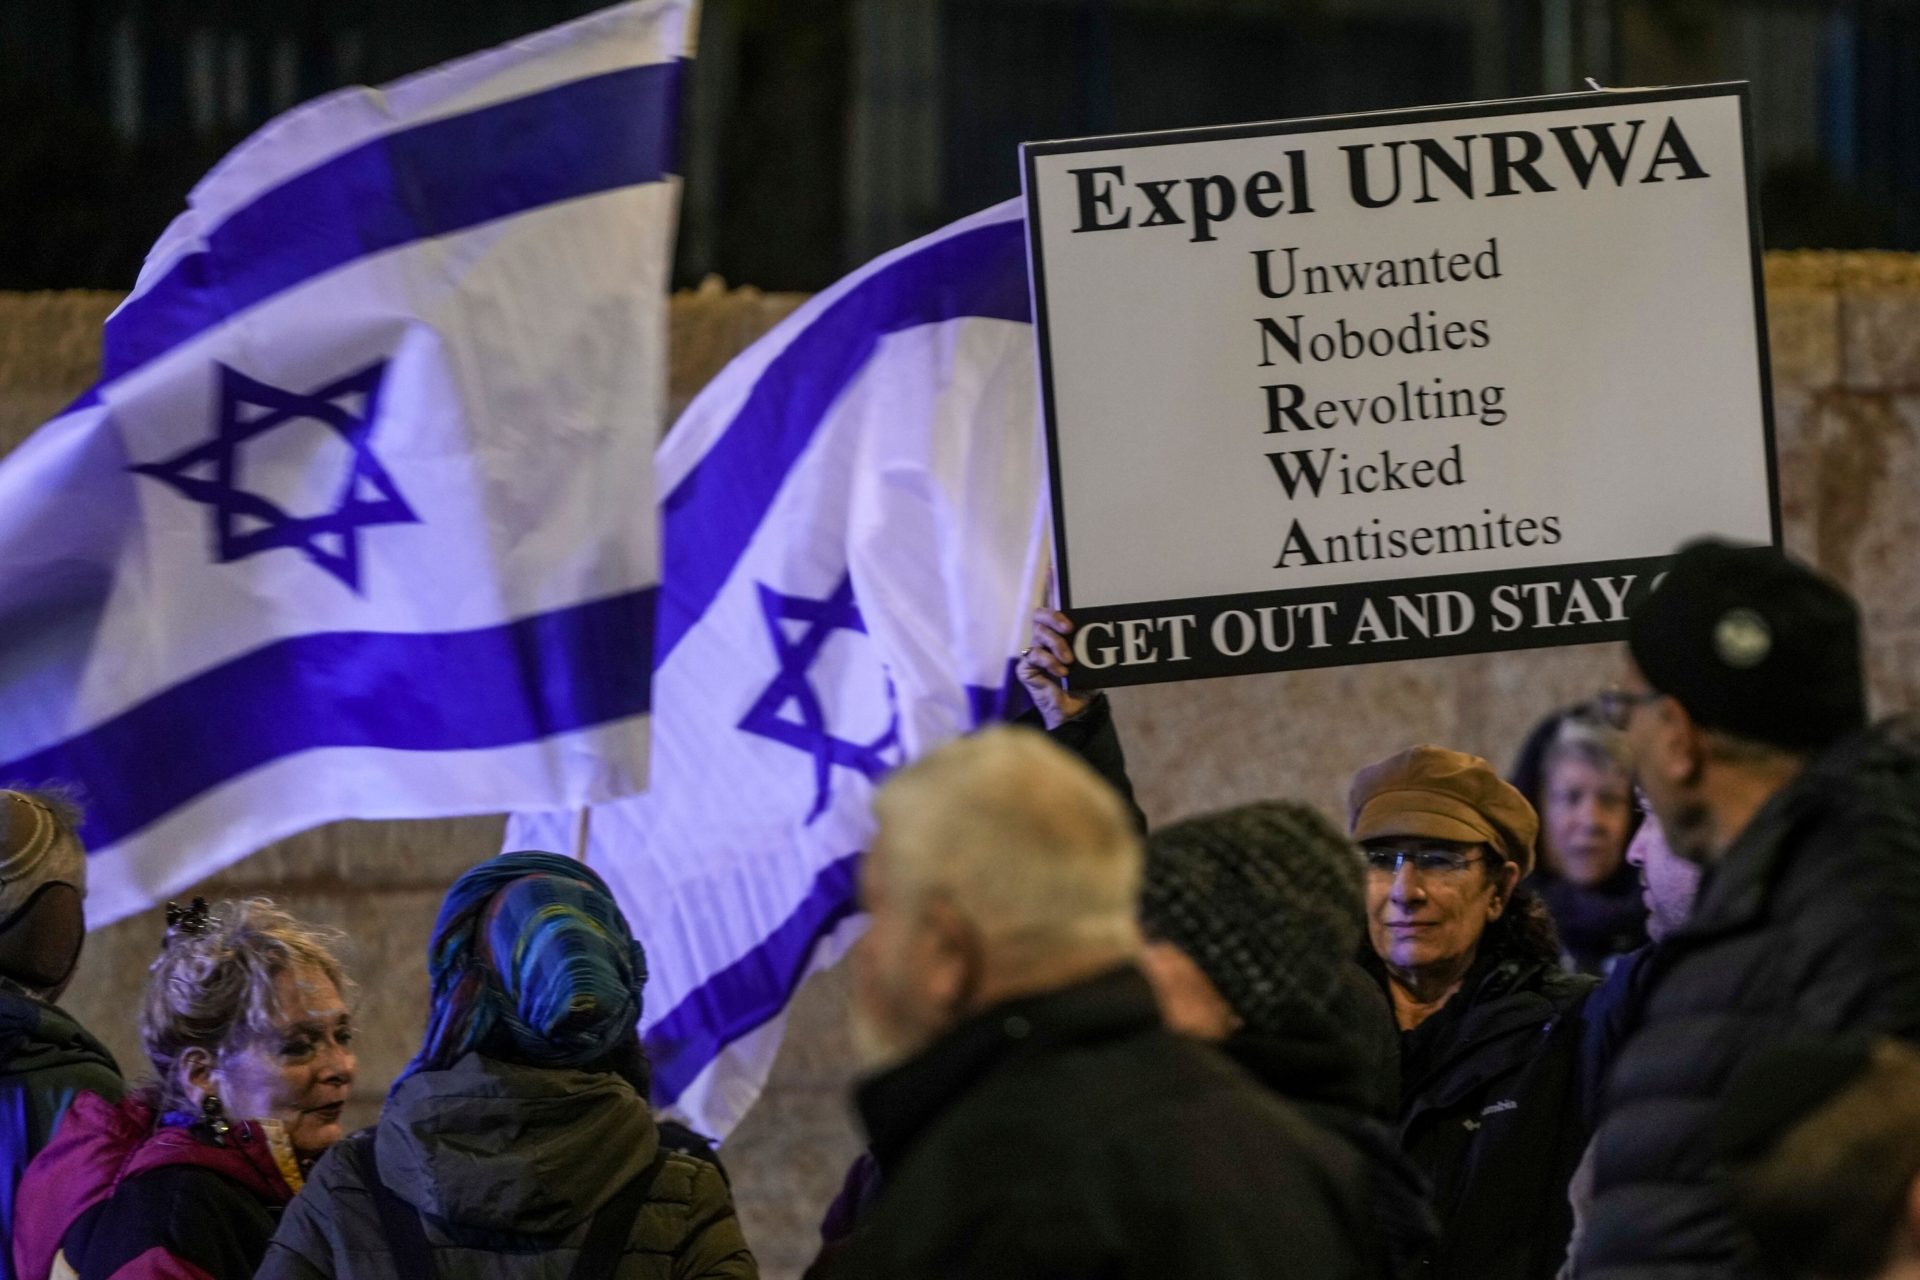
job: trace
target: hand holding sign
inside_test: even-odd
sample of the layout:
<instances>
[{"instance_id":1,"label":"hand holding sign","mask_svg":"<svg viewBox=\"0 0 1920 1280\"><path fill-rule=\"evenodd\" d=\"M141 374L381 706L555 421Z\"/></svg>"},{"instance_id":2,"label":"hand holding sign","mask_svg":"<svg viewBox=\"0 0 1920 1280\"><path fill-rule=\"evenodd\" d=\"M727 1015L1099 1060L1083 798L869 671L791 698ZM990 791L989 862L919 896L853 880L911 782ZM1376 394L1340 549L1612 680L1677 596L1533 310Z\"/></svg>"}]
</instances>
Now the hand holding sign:
<instances>
[{"instance_id":1,"label":"hand holding sign","mask_svg":"<svg viewBox=\"0 0 1920 1280\"><path fill-rule=\"evenodd\" d=\"M1018 677L1041 714L1046 728L1050 731L1082 714L1091 706L1097 690L1089 686L1084 678L1076 680L1071 691L1067 686L1075 661L1070 636L1074 628L1066 614L1042 607L1033 613L1033 644L1022 653L1016 667Z\"/></svg>"}]
</instances>

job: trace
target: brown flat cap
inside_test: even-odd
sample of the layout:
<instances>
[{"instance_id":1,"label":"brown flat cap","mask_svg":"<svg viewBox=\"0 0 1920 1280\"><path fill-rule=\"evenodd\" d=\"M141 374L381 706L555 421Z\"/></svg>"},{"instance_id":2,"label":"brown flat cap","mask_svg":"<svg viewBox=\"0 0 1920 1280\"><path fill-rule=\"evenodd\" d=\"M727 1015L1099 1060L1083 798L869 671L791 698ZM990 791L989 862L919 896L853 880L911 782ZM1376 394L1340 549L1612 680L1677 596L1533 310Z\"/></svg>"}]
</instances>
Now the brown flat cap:
<instances>
[{"instance_id":1,"label":"brown flat cap","mask_svg":"<svg viewBox=\"0 0 1920 1280\"><path fill-rule=\"evenodd\" d=\"M1486 844L1520 868L1522 879L1533 871L1539 823L1536 813L1524 796L1478 756L1422 744L1364 768L1354 778L1348 798L1350 836L1358 843L1380 837L1413 837Z\"/></svg>"}]
</instances>

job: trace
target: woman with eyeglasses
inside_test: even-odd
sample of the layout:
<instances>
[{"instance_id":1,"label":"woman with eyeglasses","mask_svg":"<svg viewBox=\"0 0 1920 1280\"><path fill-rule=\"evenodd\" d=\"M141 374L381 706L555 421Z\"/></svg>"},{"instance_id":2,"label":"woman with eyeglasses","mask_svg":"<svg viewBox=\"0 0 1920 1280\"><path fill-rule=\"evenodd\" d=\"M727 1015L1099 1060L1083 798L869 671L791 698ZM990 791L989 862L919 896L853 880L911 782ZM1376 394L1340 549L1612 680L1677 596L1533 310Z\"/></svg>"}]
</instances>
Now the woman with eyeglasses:
<instances>
[{"instance_id":1,"label":"woman with eyeglasses","mask_svg":"<svg viewBox=\"0 0 1920 1280\"><path fill-rule=\"evenodd\" d=\"M1366 865L1367 963L1382 985L1401 1033L1401 1099L1398 1122L1403 1147L1432 1183L1442 1242L1430 1274L1437 1280L1544 1280L1557 1274L1573 1227L1566 1189L1589 1137L1582 1100L1582 1016L1594 979L1564 972L1552 923L1538 899L1521 884L1535 864L1539 822L1531 805L1482 758L1421 745L1369 766L1356 776L1349 796L1349 826Z\"/></svg>"}]
</instances>

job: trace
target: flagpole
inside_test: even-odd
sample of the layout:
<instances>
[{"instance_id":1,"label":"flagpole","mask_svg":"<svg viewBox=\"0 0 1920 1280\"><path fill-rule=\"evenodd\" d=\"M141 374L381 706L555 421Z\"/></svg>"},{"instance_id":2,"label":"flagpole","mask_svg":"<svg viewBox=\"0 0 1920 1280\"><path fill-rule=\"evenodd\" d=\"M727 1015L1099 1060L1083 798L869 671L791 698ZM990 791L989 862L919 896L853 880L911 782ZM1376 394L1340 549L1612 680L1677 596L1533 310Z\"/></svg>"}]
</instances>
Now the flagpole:
<instances>
[{"instance_id":1,"label":"flagpole","mask_svg":"<svg viewBox=\"0 0 1920 1280\"><path fill-rule=\"evenodd\" d=\"M577 823L574 856L576 861L585 862L586 855L591 806L584 806L580 809Z\"/></svg>"}]
</instances>

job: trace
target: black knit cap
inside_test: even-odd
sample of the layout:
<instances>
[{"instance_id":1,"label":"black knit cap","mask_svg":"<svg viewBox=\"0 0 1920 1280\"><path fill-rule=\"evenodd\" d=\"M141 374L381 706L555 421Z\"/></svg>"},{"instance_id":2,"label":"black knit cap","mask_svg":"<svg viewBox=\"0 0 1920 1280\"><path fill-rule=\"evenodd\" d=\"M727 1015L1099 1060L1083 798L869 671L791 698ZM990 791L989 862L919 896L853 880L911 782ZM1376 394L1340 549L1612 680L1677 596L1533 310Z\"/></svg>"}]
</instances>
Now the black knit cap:
<instances>
[{"instance_id":1,"label":"black knit cap","mask_svg":"<svg viewBox=\"0 0 1920 1280\"><path fill-rule=\"evenodd\" d=\"M1700 725L1791 750L1817 750L1867 723L1859 612L1851 598L1834 583L1769 546L1738 546L1717 540L1700 540L1681 548L1663 579L1634 614L1628 626L1628 643L1633 659L1653 689L1676 698Z\"/></svg>"},{"instance_id":2,"label":"black knit cap","mask_svg":"<svg viewBox=\"0 0 1920 1280\"><path fill-rule=\"evenodd\" d=\"M1168 942L1190 956L1252 1032L1281 1033L1296 1028L1304 1010L1323 1016L1336 999L1342 966L1351 961L1365 926L1362 876L1358 851L1330 821L1308 806L1283 802L1260 802L1180 822L1155 831L1147 842L1140 914L1148 938Z\"/></svg>"}]
</instances>

